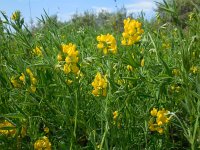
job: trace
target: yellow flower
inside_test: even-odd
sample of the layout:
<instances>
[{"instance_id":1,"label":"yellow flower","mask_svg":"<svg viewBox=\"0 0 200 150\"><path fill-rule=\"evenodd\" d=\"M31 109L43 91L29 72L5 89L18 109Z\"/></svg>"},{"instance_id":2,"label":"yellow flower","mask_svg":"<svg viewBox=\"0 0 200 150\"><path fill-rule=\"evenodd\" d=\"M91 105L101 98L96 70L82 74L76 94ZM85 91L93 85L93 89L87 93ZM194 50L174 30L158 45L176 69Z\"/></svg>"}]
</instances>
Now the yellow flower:
<instances>
[{"instance_id":1,"label":"yellow flower","mask_svg":"<svg viewBox=\"0 0 200 150\"><path fill-rule=\"evenodd\" d=\"M76 51L76 45L71 43L67 44L62 44L61 46L63 53L68 54L69 54L69 51Z\"/></svg>"},{"instance_id":2,"label":"yellow flower","mask_svg":"<svg viewBox=\"0 0 200 150\"><path fill-rule=\"evenodd\" d=\"M98 72L97 73L93 82L92 81L92 85L94 89L92 92L95 96L101 96L99 95L106 96L107 92L106 90L107 88L107 81L106 77L102 75Z\"/></svg>"},{"instance_id":3,"label":"yellow flower","mask_svg":"<svg viewBox=\"0 0 200 150\"><path fill-rule=\"evenodd\" d=\"M173 85L171 85L171 90L175 90L175 86Z\"/></svg>"},{"instance_id":4,"label":"yellow flower","mask_svg":"<svg viewBox=\"0 0 200 150\"><path fill-rule=\"evenodd\" d=\"M72 73L77 74L79 72L79 68L77 64L79 60L78 54L80 53L76 50L76 46L74 44L70 43L68 45L64 44L62 44L62 49L63 53L67 54L67 57L65 59L64 72L67 74L71 72L74 72Z\"/></svg>"},{"instance_id":5,"label":"yellow flower","mask_svg":"<svg viewBox=\"0 0 200 150\"><path fill-rule=\"evenodd\" d=\"M22 126L21 130L21 134L22 138L26 136L27 132L27 128L24 126Z\"/></svg>"},{"instance_id":6,"label":"yellow flower","mask_svg":"<svg viewBox=\"0 0 200 150\"><path fill-rule=\"evenodd\" d=\"M133 67L131 65L127 65L127 70L131 72L132 70L133 72Z\"/></svg>"},{"instance_id":7,"label":"yellow flower","mask_svg":"<svg viewBox=\"0 0 200 150\"><path fill-rule=\"evenodd\" d=\"M179 69L173 69L172 72L173 75L178 76L180 73Z\"/></svg>"},{"instance_id":8,"label":"yellow flower","mask_svg":"<svg viewBox=\"0 0 200 150\"><path fill-rule=\"evenodd\" d=\"M46 127L45 126L44 131L46 134L49 133L49 129L50 128Z\"/></svg>"},{"instance_id":9,"label":"yellow flower","mask_svg":"<svg viewBox=\"0 0 200 150\"><path fill-rule=\"evenodd\" d=\"M34 150L51 150L51 143L47 137L45 136L35 142L34 145Z\"/></svg>"},{"instance_id":10,"label":"yellow flower","mask_svg":"<svg viewBox=\"0 0 200 150\"><path fill-rule=\"evenodd\" d=\"M99 44L97 44L97 48L102 49L104 48L104 46L103 42L99 42Z\"/></svg>"},{"instance_id":11,"label":"yellow flower","mask_svg":"<svg viewBox=\"0 0 200 150\"><path fill-rule=\"evenodd\" d=\"M176 93L180 92L181 87L180 86L176 86L175 92L178 92Z\"/></svg>"},{"instance_id":12,"label":"yellow flower","mask_svg":"<svg viewBox=\"0 0 200 150\"><path fill-rule=\"evenodd\" d=\"M77 77L75 78L81 77L85 76L84 75L80 70L77 72Z\"/></svg>"},{"instance_id":13,"label":"yellow flower","mask_svg":"<svg viewBox=\"0 0 200 150\"><path fill-rule=\"evenodd\" d=\"M117 52L117 44L115 39L113 35L109 34L105 35L103 35L97 36L97 40L99 43L97 44L97 48L100 49L102 49L104 54L106 55L107 54L110 52L114 54L118 53Z\"/></svg>"},{"instance_id":14,"label":"yellow flower","mask_svg":"<svg viewBox=\"0 0 200 150\"><path fill-rule=\"evenodd\" d=\"M141 28L142 24L139 22L135 20L128 18L124 20L124 32L122 34L122 42L121 40L122 45L132 45L139 41L140 41L141 37L141 36L144 32L143 28L142 30Z\"/></svg>"},{"instance_id":15,"label":"yellow flower","mask_svg":"<svg viewBox=\"0 0 200 150\"><path fill-rule=\"evenodd\" d=\"M36 89L36 86L32 84L31 84L30 88L30 92L35 93Z\"/></svg>"},{"instance_id":16,"label":"yellow flower","mask_svg":"<svg viewBox=\"0 0 200 150\"><path fill-rule=\"evenodd\" d=\"M93 95L98 96L99 96L99 91L96 87L92 92Z\"/></svg>"},{"instance_id":17,"label":"yellow flower","mask_svg":"<svg viewBox=\"0 0 200 150\"><path fill-rule=\"evenodd\" d=\"M100 149L101 147L101 145L99 144L97 144L97 149Z\"/></svg>"},{"instance_id":18,"label":"yellow flower","mask_svg":"<svg viewBox=\"0 0 200 150\"><path fill-rule=\"evenodd\" d=\"M64 60L63 59L61 54L59 53L57 56L57 60L60 61Z\"/></svg>"},{"instance_id":19,"label":"yellow flower","mask_svg":"<svg viewBox=\"0 0 200 150\"><path fill-rule=\"evenodd\" d=\"M21 77L20 75L19 80L23 82L24 85L25 83L25 77L24 73L21 73Z\"/></svg>"},{"instance_id":20,"label":"yellow flower","mask_svg":"<svg viewBox=\"0 0 200 150\"><path fill-rule=\"evenodd\" d=\"M190 69L190 71L194 74L196 74L198 70L198 67L196 66L192 66Z\"/></svg>"},{"instance_id":21,"label":"yellow flower","mask_svg":"<svg viewBox=\"0 0 200 150\"><path fill-rule=\"evenodd\" d=\"M144 67L144 62L145 64L144 57L141 61L141 67Z\"/></svg>"},{"instance_id":22,"label":"yellow flower","mask_svg":"<svg viewBox=\"0 0 200 150\"><path fill-rule=\"evenodd\" d=\"M31 70L29 69L31 68L27 68L26 71L30 78L31 84L30 88L30 92L35 93L36 89L37 80L34 76Z\"/></svg>"},{"instance_id":23,"label":"yellow flower","mask_svg":"<svg viewBox=\"0 0 200 150\"><path fill-rule=\"evenodd\" d=\"M195 14L196 13L192 12L187 16L189 17L189 21L192 21L194 19L195 15Z\"/></svg>"},{"instance_id":24,"label":"yellow flower","mask_svg":"<svg viewBox=\"0 0 200 150\"><path fill-rule=\"evenodd\" d=\"M33 76L33 74L31 70L29 69L31 68L27 68L26 71L29 76Z\"/></svg>"},{"instance_id":25,"label":"yellow flower","mask_svg":"<svg viewBox=\"0 0 200 150\"><path fill-rule=\"evenodd\" d=\"M19 19L20 17L20 11L16 11L12 14L11 18L14 22L15 21Z\"/></svg>"},{"instance_id":26,"label":"yellow flower","mask_svg":"<svg viewBox=\"0 0 200 150\"><path fill-rule=\"evenodd\" d=\"M152 112L150 112L152 116L155 116L153 117L157 116L157 112L158 112L156 108L152 108L154 109L150 111Z\"/></svg>"},{"instance_id":27,"label":"yellow flower","mask_svg":"<svg viewBox=\"0 0 200 150\"><path fill-rule=\"evenodd\" d=\"M36 46L33 50L33 53L37 56L43 56L42 52L40 47Z\"/></svg>"},{"instance_id":28,"label":"yellow flower","mask_svg":"<svg viewBox=\"0 0 200 150\"><path fill-rule=\"evenodd\" d=\"M66 64L64 66L64 71L67 75L70 71L71 73L71 70L70 65Z\"/></svg>"},{"instance_id":29,"label":"yellow flower","mask_svg":"<svg viewBox=\"0 0 200 150\"><path fill-rule=\"evenodd\" d=\"M169 119L166 115L170 112L169 111L164 109L160 110L159 110L157 114L157 118L156 121L158 125L162 125L163 124L168 123Z\"/></svg>"},{"instance_id":30,"label":"yellow flower","mask_svg":"<svg viewBox=\"0 0 200 150\"><path fill-rule=\"evenodd\" d=\"M11 17L12 20L16 20L17 18L17 17L16 13L13 13Z\"/></svg>"},{"instance_id":31,"label":"yellow flower","mask_svg":"<svg viewBox=\"0 0 200 150\"><path fill-rule=\"evenodd\" d=\"M113 114L113 119L116 120L119 114L118 115L118 111L114 111Z\"/></svg>"},{"instance_id":32,"label":"yellow flower","mask_svg":"<svg viewBox=\"0 0 200 150\"><path fill-rule=\"evenodd\" d=\"M164 130L164 129L160 127L156 127L158 128L156 129L158 133L159 132L161 134L163 134Z\"/></svg>"},{"instance_id":33,"label":"yellow flower","mask_svg":"<svg viewBox=\"0 0 200 150\"><path fill-rule=\"evenodd\" d=\"M35 77L31 76L30 79L32 84L35 85L36 85L37 81L37 79Z\"/></svg>"},{"instance_id":34,"label":"yellow flower","mask_svg":"<svg viewBox=\"0 0 200 150\"><path fill-rule=\"evenodd\" d=\"M175 84L174 84L172 85L171 86L171 90L172 92L176 92L176 93L180 92L181 87Z\"/></svg>"},{"instance_id":35,"label":"yellow flower","mask_svg":"<svg viewBox=\"0 0 200 150\"><path fill-rule=\"evenodd\" d=\"M4 121L0 123L0 134L8 136L10 135L14 136L16 134L16 130L14 125L6 120L4 120ZM9 129L2 129L4 128L11 128Z\"/></svg>"},{"instance_id":36,"label":"yellow flower","mask_svg":"<svg viewBox=\"0 0 200 150\"><path fill-rule=\"evenodd\" d=\"M67 80L66 81L67 85L71 85L73 81L69 79Z\"/></svg>"},{"instance_id":37,"label":"yellow flower","mask_svg":"<svg viewBox=\"0 0 200 150\"><path fill-rule=\"evenodd\" d=\"M153 123L153 122L152 118L149 122L149 127L150 131L156 131L156 129L157 125Z\"/></svg>"},{"instance_id":38,"label":"yellow flower","mask_svg":"<svg viewBox=\"0 0 200 150\"><path fill-rule=\"evenodd\" d=\"M75 55L68 56L70 55L68 55L65 60L65 62L69 64L72 63L78 63L78 57Z\"/></svg>"},{"instance_id":39,"label":"yellow flower","mask_svg":"<svg viewBox=\"0 0 200 150\"><path fill-rule=\"evenodd\" d=\"M127 82L123 79L119 79L115 82L120 85L121 85L121 86L125 84Z\"/></svg>"},{"instance_id":40,"label":"yellow flower","mask_svg":"<svg viewBox=\"0 0 200 150\"><path fill-rule=\"evenodd\" d=\"M10 81L11 81L12 84L14 88L18 88L21 87L20 83L16 80L14 76L12 76Z\"/></svg>"},{"instance_id":41,"label":"yellow flower","mask_svg":"<svg viewBox=\"0 0 200 150\"><path fill-rule=\"evenodd\" d=\"M163 130L164 125L168 123L171 117L167 117L167 116L169 113L169 111L164 109L164 107L162 110L158 110L155 108L153 108L150 113L152 114L150 115L156 118L156 119L151 118L149 122L149 127L150 131L156 131L161 134L164 132L164 128Z\"/></svg>"},{"instance_id":42,"label":"yellow flower","mask_svg":"<svg viewBox=\"0 0 200 150\"><path fill-rule=\"evenodd\" d=\"M79 71L79 69L77 65L76 64L72 64L71 67L72 72L75 74L77 74Z\"/></svg>"},{"instance_id":43,"label":"yellow flower","mask_svg":"<svg viewBox=\"0 0 200 150\"><path fill-rule=\"evenodd\" d=\"M162 46L162 48L167 49L169 49L171 47L169 43L163 43Z\"/></svg>"}]
</instances>

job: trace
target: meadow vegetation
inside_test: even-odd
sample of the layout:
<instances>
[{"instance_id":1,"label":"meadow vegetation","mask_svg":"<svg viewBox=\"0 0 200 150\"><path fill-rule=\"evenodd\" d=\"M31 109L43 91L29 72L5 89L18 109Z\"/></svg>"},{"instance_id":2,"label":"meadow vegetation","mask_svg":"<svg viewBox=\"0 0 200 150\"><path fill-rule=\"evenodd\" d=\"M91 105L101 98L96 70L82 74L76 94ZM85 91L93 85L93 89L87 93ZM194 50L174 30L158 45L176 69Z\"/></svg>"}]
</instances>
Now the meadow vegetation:
<instances>
[{"instance_id":1,"label":"meadow vegetation","mask_svg":"<svg viewBox=\"0 0 200 150\"><path fill-rule=\"evenodd\" d=\"M150 20L145 20L142 13L137 19L127 14L124 7L115 13L102 12L97 15L86 11L83 15L75 14L70 22L59 22L55 16L48 16L46 12L39 18L37 26L27 26L20 11L13 12L12 16L7 16L3 11L0 21L0 149L24 149L47 150L56 149L63 150L90 149L101 150L116 149L125 150L144 149L148 150L181 149L188 149L195 150L200 149L200 32L200 4L196 1L191 2L188 10L183 9L177 1L164 1L158 4L157 17Z\"/></svg>"}]
</instances>

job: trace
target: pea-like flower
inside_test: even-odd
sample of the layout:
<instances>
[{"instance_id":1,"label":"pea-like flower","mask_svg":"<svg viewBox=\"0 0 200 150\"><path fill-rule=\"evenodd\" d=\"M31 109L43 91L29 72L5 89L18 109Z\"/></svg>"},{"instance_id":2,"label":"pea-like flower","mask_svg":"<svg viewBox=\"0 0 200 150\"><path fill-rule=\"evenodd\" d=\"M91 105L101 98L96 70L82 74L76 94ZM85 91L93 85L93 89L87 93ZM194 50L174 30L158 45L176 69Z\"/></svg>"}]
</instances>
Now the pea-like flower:
<instances>
[{"instance_id":1,"label":"pea-like flower","mask_svg":"<svg viewBox=\"0 0 200 150\"><path fill-rule=\"evenodd\" d=\"M24 85L25 83L25 77L24 73L21 73L21 77L20 75L19 80L23 82Z\"/></svg>"},{"instance_id":2,"label":"pea-like flower","mask_svg":"<svg viewBox=\"0 0 200 150\"><path fill-rule=\"evenodd\" d=\"M41 149L47 150L51 150L51 143L47 137L45 136L35 142L34 145L34 150L43 150Z\"/></svg>"},{"instance_id":3,"label":"pea-like flower","mask_svg":"<svg viewBox=\"0 0 200 150\"><path fill-rule=\"evenodd\" d=\"M20 11L16 11L12 14L11 18L13 21L17 21L20 17L21 16L21 12Z\"/></svg>"},{"instance_id":4,"label":"pea-like flower","mask_svg":"<svg viewBox=\"0 0 200 150\"><path fill-rule=\"evenodd\" d=\"M101 96L99 95L106 96L107 92L107 80L105 76L101 75L101 73L97 72L97 73L93 82L92 83L93 88L94 88L92 92L95 96Z\"/></svg>"},{"instance_id":5,"label":"pea-like flower","mask_svg":"<svg viewBox=\"0 0 200 150\"><path fill-rule=\"evenodd\" d=\"M60 52L57 56L57 60L60 61L62 61L63 60L62 55Z\"/></svg>"},{"instance_id":6,"label":"pea-like flower","mask_svg":"<svg viewBox=\"0 0 200 150\"><path fill-rule=\"evenodd\" d=\"M50 128L46 127L45 126L44 131L47 135L49 133L49 129Z\"/></svg>"},{"instance_id":7,"label":"pea-like flower","mask_svg":"<svg viewBox=\"0 0 200 150\"><path fill-rule=\"evenodd\" d=\"M37 80L34 76L31 70L29 69L31 68L27 68L26 71L30 78L31 83L30 90L32 93L35 93L36 89Z\"/></svg>"},{"instance_id":8,"label":"pea-like flower","mask_svg":"<svg viewBox=\"0 0 200 150\"><path fill-rule=\"evenodd\" d=\"M141 60L141 64L140 62L142 68L143 66L144 68L145 61L143 57Z\"/></svg>"},{"instance_id":9,"label":"pea-like flower","mask_svg":"<svg viewBox=\"0 0 200 150\"><path fill-rule=\"evenodd\" d=\"M6 120L4 120L4 121L0 123L0 134L8 136L12 136L10 135L14 136L16 132L16 129L14 125L8 121ZM6 128L8 129L3 129Z\"/></svg>"},{"instance_id":10,"label":"pea-like flower","mask_svg":"<svg viewBox=\"0 0 200 150\"><path fill-rule=\"evenodd\" d=\"M26 81L24 73L20 73L22 74L17 78L13 76L12 76L10 80L14 88L21 88L24 84L25 86L25 81L26 83L25 79Z\"/></svg>"},{"instance_id":11,"label":"pea-like flower","mask_svg":"<svg viewBox=\"0 0 200 150\"><path fill-rule=\"evenodd\" d=\"M17 79L13 76L12 76L10 80L10 81L12 84L14 88L20 88L21 86L21 85Z\"/></svg>"},{"instance_id":12,"label":"pea-like flower","mask_svg":"<svg viewBox=\"0 0 200 150\"><path fill-rule=\"evenodd\" d=\"M118 111L114 111L113 114L113 119L116 120L119 115Z\"/></svg>"},{"instance_id":13,"label":"pea-like flower","mask_svg":"<svg viewBox=\"0 0 200 150\"><path fill-rule=\"evenodd\" d=\"M105 55L109 53L109 52L115 54L117 53L117 46L116 41L113 35L109 34L105 35L103 35L97 36L97 40L99 43L97 44L97 48L100 49L102 49L104 54L105 54Z\"/></svg>"},{"instance_id":14,"label":"pea-like flower","mask_svg":"<svg viewBox=\"0 0 200 150\"><path fill-rule=\"evenodd\" d=\"M76 50L76 45L71 43L67 44L69 45L63 44L62 46L62 50L64 54L68 54L67 55L65 59L65 64L63 69L66 74L67 74L71 72L74 72L72 73L77 74L79 71L79 67L77 65L78 62L79 60L78 54L80 53Z\"/></svg>"},{"instance_id":15,"label":"pea-like flower","mask_svg":"<svg viewBox=\"0 0 200 150\"><path fill-rule=\"evenodd\" d=\"M160 133L161 134L163 134L164 130L164 125L166 125L169 121L171 117L167 117L167 116L169 113L169 111L164 109L164 108L161 110L159 110L155 108L153 108L150 113L152 117L153 117L155 118L151 118L149 122L149 127L150 131L156 131Z\"/></svg>"},{"instance_id":16,"label":"pea-like flower","mask_svg":"<svg viewBox=\"0 0 200 150\"><path fill-rule=\"evenodd\" d=\"M43 56L42 51L40 47L36 46L33 50L33 54L37 56Z\"/></svg>"},{"instance_id":17,"label":"pea-like flower","mask_svg":"<svg viewBox=\"0 0 200 150\"><path fill-rule=\"evenodd\" d=\"M190 69L190 71L194 74L196 74L198 71L198 67L196 66L192 66Z\"/></svg>"},{"instance_id":18,"label":"pea-like flower","mask_svg":"<svg viewBox=\"0 0 200 150\"><path fill-rule=\"evenodd\" d=\"M133 72L133 67L131 65L127 65L127 70L131 72L132 70Z\"/></svg>"},{"instance_id":19,"label":"pea-like flower","mask_svg":"<svg viewBox=\"0 0 200 150\"><path fill-rule=\"evenodd\" d=\"M122 42L121 40L122 45L132 45L139 41L140 41L141 37L141 36L144 32L145 31L141 28L142 26L143 25L139 22L135 20L128 18L124 20L124 32L122 34Z\"/></svg>"},{"instance_id":20,"label":"pea-like flower","mask_svg":"<svg viewBox=\"0 0 200 150\"><path fill-rule=\"evenodd\" d=\"M172 70L172 74L175 76L178 76L180 74L180 70L175 68Z\"/></svg>"}]
</instances>

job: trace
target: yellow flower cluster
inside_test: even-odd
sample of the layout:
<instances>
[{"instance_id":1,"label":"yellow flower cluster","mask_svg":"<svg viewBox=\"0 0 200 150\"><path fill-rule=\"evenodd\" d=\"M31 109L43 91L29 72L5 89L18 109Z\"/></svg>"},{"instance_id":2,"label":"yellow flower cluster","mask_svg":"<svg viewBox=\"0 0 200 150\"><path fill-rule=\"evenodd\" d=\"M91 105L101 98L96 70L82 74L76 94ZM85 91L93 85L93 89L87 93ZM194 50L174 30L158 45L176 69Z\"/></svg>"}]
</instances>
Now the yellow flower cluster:
<instances>
[{"instance_id":1,"label":"yellow flower cluster","mask_svg":"<svg viewBox=\"0 0 200 150\"><path fill-rule=\"evenodd\" d=\"M194 74L196 74L198 71L198 67L196 66L192 66L190 69L190 71Z\"/></svg>"},{"instance_id":2,"label":"yellow flower cluster","mask_svg":"<svg viewBox=\"0 0 200 150\"><path fill-rule=\"evenodd\" d=\"M0 134L8 136L9 135L10 135L14 136L16 132L15 126L6 120L5 120L1 123L0 124ZM2 129L4 128L13 128L11 129Z\"/></svg>"},{"instance_id":3,"label":"yellow flower cluster","mask_svg":"<svg viewBox=\"0 0 200 150\"><path fill-rule=\"evenodd\" d=\"M121 122L118 118L122 117L120 116L118 111L117 110L112 113L113 115L113 125L116 125L119 130L122 126Z\"/></svg>"},{"instance_id":4,"label":"yellow flower cluster","mask_svg":"<svg viewBox=\"0 0 200 150\"><path fill-rule=\"evenodd\" d=\"M67 54L67 58L66 56L65 61L66 62L64 66L64 72L67 74L71 72L74 72L72 73L77 74L79 71L79 67L77 65L79 59L78 56L79 52L76 49L76 45L71 43L67 44L69 45L64 44L62 45L62 49L63 53ZM60 57L59 59L62 57L58 56Z\"/></svg>"},{"instance_id":5,"label":"yellow flower cluster","mask_svg":"<svg viewBox=\"0 0 200 150\"><path fill-rule=\"evenodd\" d=\"M12 14L11 18L14 22L15 21L19 19L21 14L20 15L20 11L16 11Z\"/></svg>"},{"instance_id":6,"label":"yellow flower cluster","mask_svg":"<svg viewBox=\"0 0 200 150\"><path fill-rule=\"evenodd\" d=\"M10 81L11 81L12 84L14 88L21 88L23 84L24 86L26 82L26 78L24 73L21 73L21 76L20 74L19 79L16 79L16 77L12 76ZM36 90L37 79L35 78L32 72L28 67L26 70L26 73L29 75L31 84L30 89L30 90L33 94Z\"/></svg>"},{"instance_id":7,"label":"yellow flower cluster","mask_svg":"<svg viewBox=\"0 0 200 150\"><path fill-rule=\"evenodd\" d=\"M114 54L118 53L117 52L117 46L116 41L113 35L109 34L105 35L103 35L97 36L97 40L99 43L97 44L97 48L100 49L102 49L104 54L106 55L107 54L110 52Z\"/></svg>"},{"instance_id":8,"label":"yellow flower cluster","mask_svg":"<svg viewBox=\"0 0 200 150\"><path fill-rule=\"evenodd\" d=\"M113 119L116 120L119 114L118 111L114 111L113 114Z\"/></svg>"},{"instance_id":9,"label":"yellow flower cluster","mask_svg":"<svg viewBox=\"0 0 200 150\"><path fill-rule=\"evenodd\" d=\"M164 108L161 110L159 110L155 108L153 108L150 113L151 113L151 116L155 117L155 119L151 118L149 122L149 127L150 131L156 131L160 133L161 135L164 131L164 128L163 130L164 125L168 123L170 119L171 118L166 116L169 114L169 111L164 109Z\"/></svg>"},{"instance_id":10,"label":"yellow flower cluster","mask_svg":"<svg viewBox=\"0 0 200 150\"><path fill-rule=\"evenodd\" d=\"M36 46L33 50L34 55L39 56L43 56L42 52L40 47Z\"/></svg>"},{"instance_id":11,"label":"yellow flower cluster","mask_svg":"<svg viewBox=\"0 0 200 150\"><path fill-rule=\"evenodd\" d=\"M24 73L21 73L21 76L19 76L19 80L17 79L14 76L11 77L11 82L14 88L19 88L22 87L22 83L25 84L25 76ZM21 80L19 81L19 80ZM21 81L21 82L20 82Z\"/></svg>"},{"instance_id":12,"label":"yellow flower cluster","mask_svg":"<svg viewBox=\"0 0 200 150\"><path fill-rule=\"evenodd\" d=\"M172 70L172 74L175 76L178 76L180 74L180 70L175 68Z\"/></svg>"},{"instance_id":13,"label":"yellow flower cluster","mask_svg":"<svg viewBox=\"0 0 200 150\"><path fill-rule=\"evenodd\" d=\"M37 79L35 78L31 70L29 69L31 68L27 68L26 71L30 78L31 83L30 90L30 91L34 93L36 90Z\"/></svg>"},{"instance_id":14,"label":"yellow flower cluster","mask_svg":"<svg viewBox=\"0 0 200 150\"><path fill-rule=\"evenodd\" d=\"M142 25L141 23L135 20L128 18L124 20L124 32L122 33L122 37L123 37L121 42L123 46L124 45L132 45L139 41L141 39L141 35L145 32L143 31L145 30L141 29Z\"/></svg>"},{"instance_id":15,"label":"yellow flower cluster","mask_svg":"<svg viewBox=\"0 0 200 150\"><path fill-rule=\"evenodd\" d=\"M174 84L170 86L172 87L170 88L172 92L176 92L176 93L180 92L181 87L178 85Z\"/></svg>"},{"instance_id":16,"label":"yellow flower cluster","mask_svg":"<svg viewBox=\"0 0 200 150\"><path fill-rule=\"evenodd\" d=\"M45 136L35 142L34 145L34 150L51 150L51 143L47 137Z\"/></svg>"},{"instance_id":17,"label":"yellow flower cluster","mask_svg":"<svg viewBox=\"0 0 200 150\"><path fill-rule=\"evenodd\" d=\"M101 73L97 72L97 73L93 82L92 81L92 85L94 89L92 92L95 96L101 96L99 95L106 96L107 92L106 88L107 90L107 80L105 76L101 75Z\"/></svg>"},{"instance_id":18,"label":"yellow flower cluster","mask_svg":"<svg viewBox=\"0 0 200 150\"><path fill-rule=\"evenodd\" d=\"M21 86L21 85L18 81L13 75L10 80L14 88L20 88Z\"/></svg>"}]
</instances>

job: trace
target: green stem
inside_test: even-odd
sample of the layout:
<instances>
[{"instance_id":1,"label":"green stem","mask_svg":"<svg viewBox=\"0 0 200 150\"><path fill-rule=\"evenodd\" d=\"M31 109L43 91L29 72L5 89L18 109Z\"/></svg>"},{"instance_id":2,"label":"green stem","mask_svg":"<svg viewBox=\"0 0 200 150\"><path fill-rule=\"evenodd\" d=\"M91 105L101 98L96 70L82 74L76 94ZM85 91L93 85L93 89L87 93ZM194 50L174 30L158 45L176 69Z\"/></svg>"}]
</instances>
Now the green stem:
<instances>
[{"instance_id":1,"label":"green stem","mask_svg":"<svg viewBox=\"0 0 200 150\"><path fill-rule=\"evenodd\" d=\"M73 137L71 139L71 141L70 150L74 149L73 148L73 138L75 139L76 139L76 135L77 123L78 107L78 104L77 91L75 93L75 111L74 122L74 126Z\"/></svg>"},{"instance_id":2,"label":"green stem","mask_svg":"<svg viewBox=\"0 0 200 150\"><path fill-rule=\"evenodd\" d=\"M106 136L108 132L109 127L108 122L107 114L108 110L108 103L109 97L111 93L111 90L109 82L108 83L108 91L107 96L105 100L102 105L104 106L103 109L104 107L104 111L101 113L105 113L103 114L106 120L104 121L106 121L105 126L104 132L101 142L100 146L100 150L102 150L102 146L103 146L105 139L106 141ZM108 59L107 64L108 68L107 71L108 75L108 78L110 78L110 62Z\"/></svg>"},{"instance_id":3,"label":"green stem","mask_svg":"<svg viewBox=\"0 0 200 150\"><path fill-rule=\"evenodd\" d=\"M77 122L78 106L78 102L77 93L76 91L75 100L75 119L74 132L73 131L74 138L76 138L76 134Z\"/></svg>"}]
</instances>

